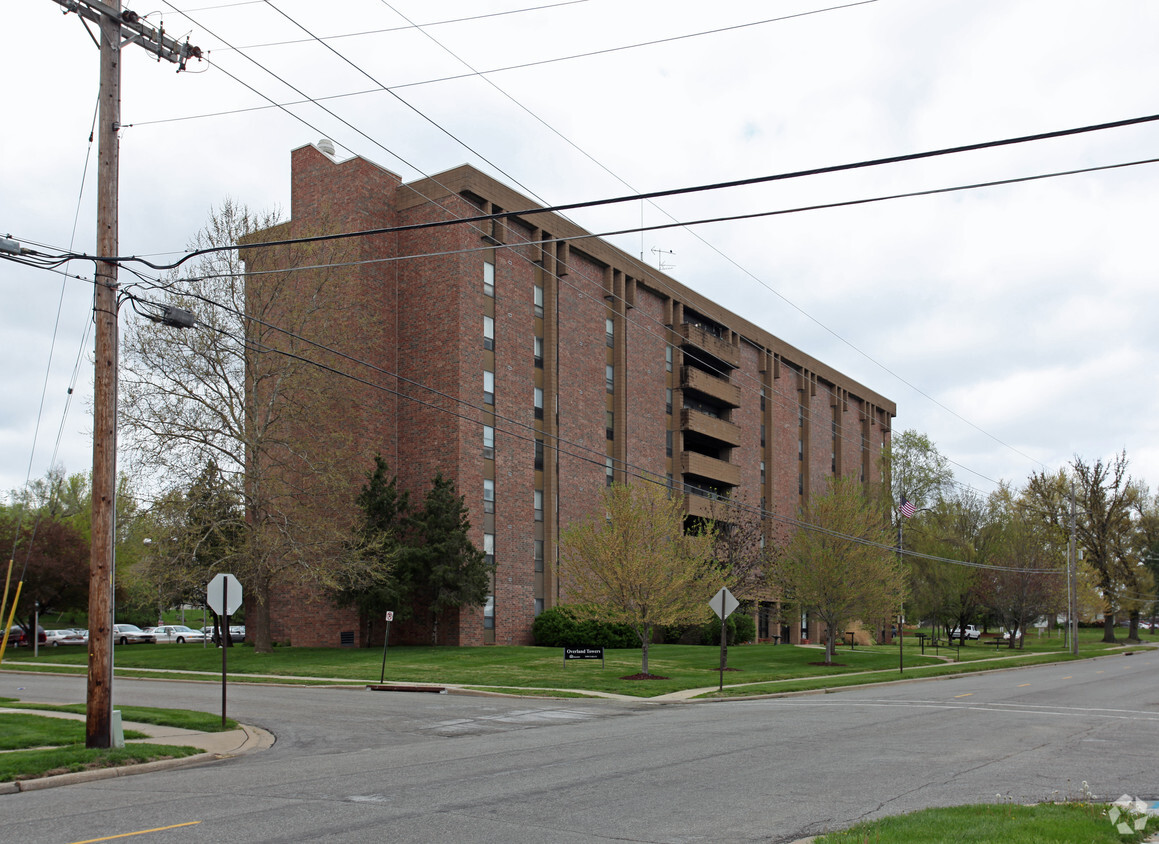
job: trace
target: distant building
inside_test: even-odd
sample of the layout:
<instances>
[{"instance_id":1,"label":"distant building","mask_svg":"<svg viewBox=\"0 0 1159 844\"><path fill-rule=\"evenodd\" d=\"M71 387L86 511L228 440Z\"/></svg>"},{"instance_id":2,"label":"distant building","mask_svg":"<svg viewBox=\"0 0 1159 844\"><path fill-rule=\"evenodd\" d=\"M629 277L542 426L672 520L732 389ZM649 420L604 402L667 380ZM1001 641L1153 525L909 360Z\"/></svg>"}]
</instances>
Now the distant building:
<instances>
[{"instance_id":1,"label":"distant building","mask_svg":"<svg viewBox=\"0 0 1159 844\"><path fill-rule=\"evenodd\" d=\"M375 371L345 366L378 387L332 379L332 410L317 424L346 428L352 498L380 452L412 499L421 499L437 469L452 478L470 506L474 540L495 561L494 589L486 608L469 608L439 626L440 640L448 644L528 644L535 615L567 598L557 563L557 542L563 528L591 512L604 485L648 474L686 492L690 516L709 516L718 497L730 493L749 505L794 518L811 492L836 472L878 482L880 452L889 439L895 404L554 213L525 213L511 219L406 230L348 241L346 266L338 273L341 300L358 311L372 330L345 331L339 322L328 335L310 338L375 366ZM311 144L292 152L292 216L277 237L405 226L540 207L536 203L468 165L410 183L360 157L339 161ZM271 606L273 638L299 645L340 645L382 642L383 622L286 589ZM392 626L390 642L429 643L430 630L417 622ZM247 256L250 284L260 284L269 255L255 250ZM762 612L759 636L782 635ZM785 630L790 641L800 639L800 624Z\"/></svg>"}]
</instances>

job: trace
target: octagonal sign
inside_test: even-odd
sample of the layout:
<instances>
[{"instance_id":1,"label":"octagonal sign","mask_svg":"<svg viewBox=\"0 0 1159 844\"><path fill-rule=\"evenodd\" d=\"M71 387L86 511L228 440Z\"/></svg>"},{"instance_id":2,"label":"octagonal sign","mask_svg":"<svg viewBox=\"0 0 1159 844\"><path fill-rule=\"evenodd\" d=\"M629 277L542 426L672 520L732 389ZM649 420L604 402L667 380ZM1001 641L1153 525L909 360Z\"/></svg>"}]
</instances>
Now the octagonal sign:
<instances>
[{"instance_id":1,"label":"octagonal sign","mask_svg":"<svg viewBox=\"0 0 1159 844\"><path fill-rule=\"evenodd\" d=\"M232 615L242 604L242 588L240 583L233 574L219 573L210 581L207 587L207 602L211 609L219 615Z\"/></svg>"}]
</instances>

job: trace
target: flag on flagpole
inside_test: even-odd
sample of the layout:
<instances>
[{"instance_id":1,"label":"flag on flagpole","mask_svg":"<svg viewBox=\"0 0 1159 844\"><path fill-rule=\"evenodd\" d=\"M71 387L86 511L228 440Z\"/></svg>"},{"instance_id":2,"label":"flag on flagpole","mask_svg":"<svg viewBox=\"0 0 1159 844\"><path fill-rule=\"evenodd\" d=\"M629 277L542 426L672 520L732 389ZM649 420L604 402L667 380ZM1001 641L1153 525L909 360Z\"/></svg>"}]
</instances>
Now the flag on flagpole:
<instances>
[{"instance_id":1,"label":"flag on flagpole","mask_svg":"<svg viewBox=\"0 0 1159 844\"><path fill-rule=\"evenodd\" d=\"M916 512L916 507L914 502L907 500L904 495L901 497L900 512L905 518L912 518Z\"/></svg>"}]
</instances>

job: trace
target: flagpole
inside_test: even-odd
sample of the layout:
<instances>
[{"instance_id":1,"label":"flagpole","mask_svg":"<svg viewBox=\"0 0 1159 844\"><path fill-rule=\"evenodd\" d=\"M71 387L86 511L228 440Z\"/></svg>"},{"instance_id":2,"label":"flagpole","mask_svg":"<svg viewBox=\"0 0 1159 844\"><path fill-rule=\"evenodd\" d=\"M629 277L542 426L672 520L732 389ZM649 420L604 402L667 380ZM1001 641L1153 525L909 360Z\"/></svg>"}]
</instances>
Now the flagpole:
<instances>
[{"instance_id":1,"label":"flagpole","mask_svg":"<svg viewBox=\"0 0 1159 844\"><path fill-rule=\"evenodd\" d=\"M904 599L903 599L899 616L898 626L899 646L899 674L904 674ZM903 555L903 522L904 518L899 509L897 518L898 520L898 555L899 569L904 564ZM903 495L902 500L904 505L905 500Z\"/></svg>"}]
</instances>

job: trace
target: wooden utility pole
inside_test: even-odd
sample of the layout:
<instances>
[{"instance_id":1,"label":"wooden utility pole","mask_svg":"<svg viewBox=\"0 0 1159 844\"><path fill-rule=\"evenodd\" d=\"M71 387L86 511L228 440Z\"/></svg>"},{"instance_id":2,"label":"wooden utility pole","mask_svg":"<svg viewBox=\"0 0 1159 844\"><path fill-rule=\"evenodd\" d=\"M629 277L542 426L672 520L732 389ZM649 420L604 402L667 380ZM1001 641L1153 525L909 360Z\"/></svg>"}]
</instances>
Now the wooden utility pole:
<instances>
[{"instance_id":1,"label":"wooden utility pole","mask_svg":"<svg viewBox=\"0 0 1159 844\"><path fill-rule=\"evenodd\" d=\"M95 323L95 374L92 490L92 528L90 570L86 747L107 749L112 743L113 611L117 427L118 293L118 212L121 46L132 41L183 69L189 57L200 58L200 49L179 43L142 21L135 12L121 10L120 0L105 3L94 0L55 0L60 6L99 26L100 68L98 150L98 192L94 319Z\"/></svg>"}]
</instances>

